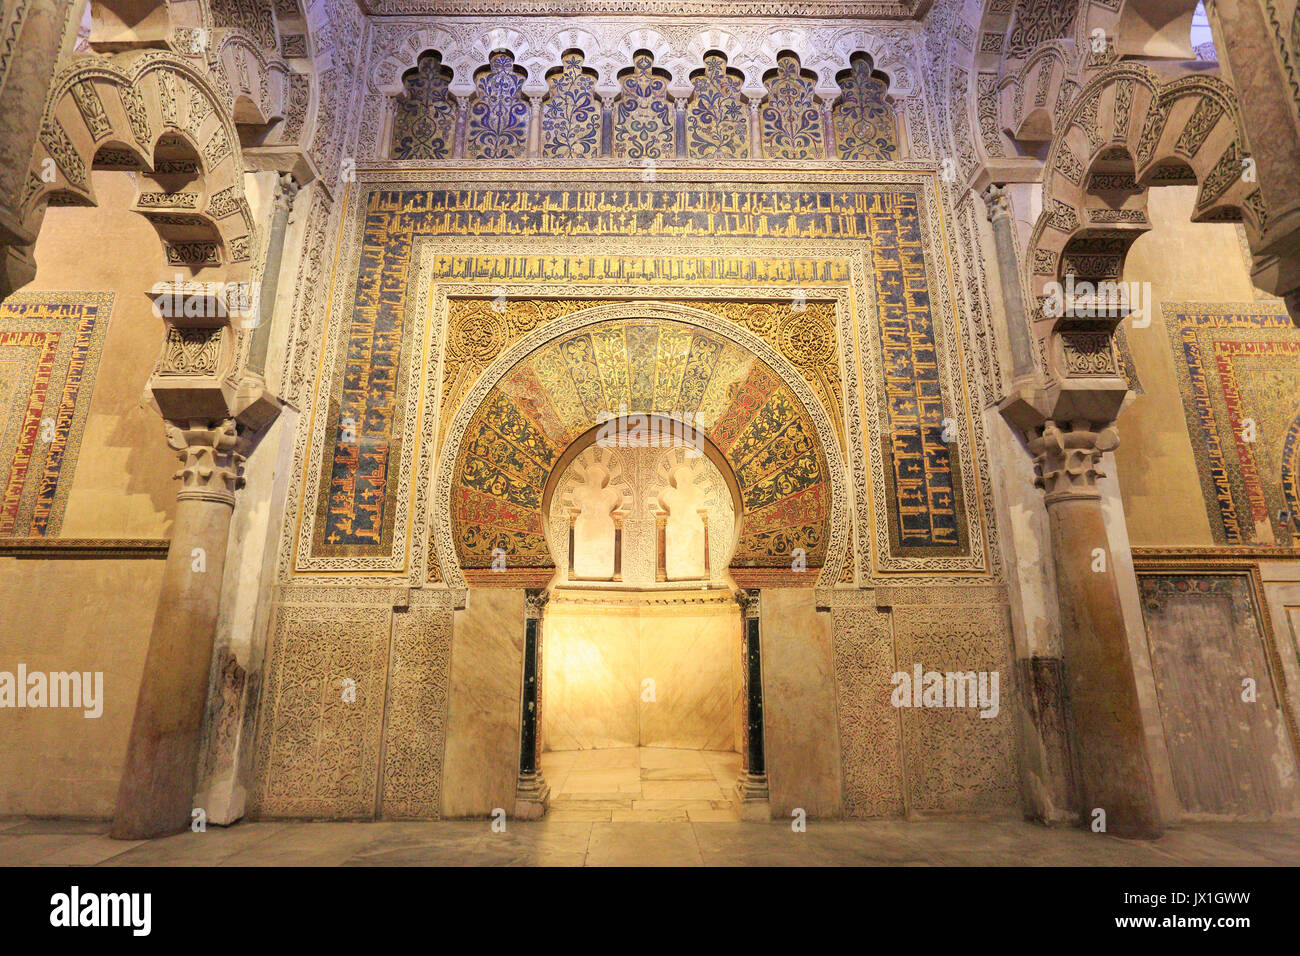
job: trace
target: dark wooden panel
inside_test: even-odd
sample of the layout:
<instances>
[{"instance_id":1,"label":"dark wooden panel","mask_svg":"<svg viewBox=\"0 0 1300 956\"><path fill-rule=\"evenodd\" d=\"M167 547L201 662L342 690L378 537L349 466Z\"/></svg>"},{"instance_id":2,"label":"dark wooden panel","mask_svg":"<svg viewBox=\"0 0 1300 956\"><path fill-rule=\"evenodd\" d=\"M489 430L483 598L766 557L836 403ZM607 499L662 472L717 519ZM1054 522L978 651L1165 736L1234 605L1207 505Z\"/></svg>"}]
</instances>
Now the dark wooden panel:
<instances>
[{"instance_id":1,"label":"dark wooden panel","mask_svg":"<svg viewBox=\"0 0 1300 956\"><path fill-rule=\"evenodd\" d=\"M1276 673L1249 572L1168 572L1139 574L1140 589L1162 721L1176 788L1185 810L1189 813L1234 816L1256 816L1300 810L1300 784L1294 747L1282 707ZM1242 699L1244 679L1254 679L1258 698L1252 704Z\"/></svg>"}]
</instances>

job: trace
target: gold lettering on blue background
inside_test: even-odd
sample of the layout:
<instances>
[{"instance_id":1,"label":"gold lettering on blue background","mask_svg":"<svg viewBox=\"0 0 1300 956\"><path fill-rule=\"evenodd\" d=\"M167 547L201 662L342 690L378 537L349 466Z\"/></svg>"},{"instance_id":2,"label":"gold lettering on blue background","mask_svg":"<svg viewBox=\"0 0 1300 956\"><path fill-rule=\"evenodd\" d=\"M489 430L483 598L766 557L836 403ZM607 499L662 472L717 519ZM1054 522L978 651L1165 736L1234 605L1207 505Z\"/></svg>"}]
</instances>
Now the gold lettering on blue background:
<instances>
[{"instance_id":1,"label":"gold lettering on blue background","mask_svg":"<svg viewBox=\"0 0 1300 956\"><path fill-rule=\"evenodd\" d=\"M385 554L391 549L397 461L406 421L398 384L406 379L402 342L415 239L431 237L613 237L858 240L869 244L880 321L886 433L880 437L890 491L890 536L896 556L958 555L968 547L957 457L943 437L945 409L922 237L919 187L830 190L750 188L719 189L664 185L546 189L494 187L375 189L365 197L359 268L344 352L335 375L329 415L331 449L326 450L313 554L353 556ZM844 283L848 278L844 259L768 259L764 257L466 255L434 255L434 280L480 281L649 282Z\"/></svg>"}]
</instances>

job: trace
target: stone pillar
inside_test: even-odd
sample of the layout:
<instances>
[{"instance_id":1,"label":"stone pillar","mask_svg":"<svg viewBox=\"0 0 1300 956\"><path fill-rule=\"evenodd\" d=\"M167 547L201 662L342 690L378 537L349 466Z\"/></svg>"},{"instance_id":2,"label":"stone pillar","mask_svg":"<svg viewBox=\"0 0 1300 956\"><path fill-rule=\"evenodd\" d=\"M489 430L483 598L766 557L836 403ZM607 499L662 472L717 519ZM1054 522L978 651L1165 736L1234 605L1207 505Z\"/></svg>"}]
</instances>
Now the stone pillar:
<instances>
[{"instance_id":1,"label":"stone pillar","mask_svg":"<svg viewBox=\"0 0 1300 956\"><path fill-rule=\"evenodd\" d=\"M142 678L110 835L118 839L145 839L182 831L191 821L200 743L230 522L237 489L242 483L235 419L217 421L166 422L168 441L183 463L176 475L181 481L168 556Z\"/></svg>"},{"instance_id":2,"label":"stone pillar","mask_svg":"<svg viewBox=\"0 0 1300 956\"><path fill-rule=\"evenodd\" d=\"M1029 320L1025 310L1019 265L1013 233L1013 224L1009 200L1003 186L989 185L982 195L986 205L994 239L1006 326L1005 337L1011 356L1013 389L1031 386L1036 377L1036 366L1032 355Z\"/></svg>"},{"instance_id":3,"label":"stone pillar","mask_svg":"<svg viewBox=\"0 0 1300 956\"><path fill-rule=\"evenodd\" d=\"M455 139L453 153L455 159L464 158L469 108L469 95L461 97L456 97L457 107L457 118L455 130Z\"/></svg>"},{"instance_id":4,"label":"stone pillar","mask_svg":"<svg viewBox=\"0 0 1300 956\"><path fill-rule=\"evenodd\" d=\"M675 111L675 130L674 134L675 144L675 157L684 159L687 155L686 128L686 112L689 100L689 95L673 96Z\"/></svg>"},{"instance_id":5,"label":"stone pillar","mask_svg":"<svg viewBox=\"0 0 1300 956\"><path fill-rule=\"evenodd\" d=\"M536 158L541 155L542 119L543 95L528 95L530 116L527 154L528 158Z\"/></svg>"},{"instance_id":6,"label":"stone pillar","mask_svg":"<svg viewBox=\"0 0 1300 956\"><path fill-rule=\"evenodd\" d=\"M757 589L737 592L736 598L741 607L742 621L742 664L745 737L742 752L742 771L736 785L736 795L739 802L742 819L756 821L768 821L771 817L765 755L760 626L760 593Z\"/></svg>"},{"instance_id":7,"label":"stone pillar","mask_svg":"<svg viewBox=\"0 0 1300 956\"><path fill-rule=\"evenodd\" d=\"M614 125L613 114L615 94L607 94L597 93L601 110L601 135L599 156L612 156L614 151L613 138L613 131Z\"/></svg>"},{"instance_id":8,"label":"stone pillar","mask_svg":"<svg viewBox=\"0 0 1300 956\"><path fill-rule=\"evenodd\" d=\"M750 158L759 159L763 158L760 108L762 96L751 96L746 94L749 112L749 142Z\"/></svg>"},{"instance_id":9,"label":"stone pillar","mask_svg":"<svg viewBox=\"0 0 1300 956\"><path fill-rule=\"evenodd\" d=\"M1091 826L1096 809L1104 810L1107 833L1132 838L1157 838L1162 832L1151 769L1148 761L1135 676L1097 481L1101 456L1119 445L1115 430L1084 421L1064 422L1049 420L1026 434L1035 465L1035 484L1044 490L1058 593L1061 632L1082 804L1082 824Z\"/></svg>"},{"instance_id":10,"label":"stone pillar","mask_svg":"<svg viewBox=\"0 0 1300 956\"><path fill-rule=\"evenodd\" d=\"M526 611L519 768L516 792L515 817L521 819L540 819L545 813L550 790L543 776L540 766L541 739L540 734L542 613L549 596L548 592L531 589L526 592Z\"/></svg>"},{"instance_id":11,"label":"stone pillar","mask_svg":"<svg viewBox=\"0 0 1300 956\"><path fill-rule=\"evenodd\" d=\"M833 101L834 97L818 95L819 101L818 106L820 111L824 134L825 154L826 159L838 159L838 150L836 133L833 118Z\"/></svg>"}]
</instances>

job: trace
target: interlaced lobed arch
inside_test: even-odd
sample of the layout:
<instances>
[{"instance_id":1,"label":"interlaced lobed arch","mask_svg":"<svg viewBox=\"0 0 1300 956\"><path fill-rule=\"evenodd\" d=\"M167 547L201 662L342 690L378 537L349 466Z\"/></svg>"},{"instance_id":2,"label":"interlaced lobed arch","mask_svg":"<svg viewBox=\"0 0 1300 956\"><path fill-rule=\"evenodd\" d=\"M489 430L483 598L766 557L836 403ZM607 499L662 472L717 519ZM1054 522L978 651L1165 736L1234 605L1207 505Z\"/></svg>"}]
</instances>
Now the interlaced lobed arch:
<instances>
[{"instance_id":1,"label":"interlaced lobed arch","mask_svg":"<svg viewBox=\"0 0 1300 956\"><path fill-rule=\"evenodd\" d=\"M243 189L243 162L237 129L208 76L189 61L170 52L149 50L121 54L112 59L78 58L71 62L52 86L21 207L34 235L48 203L95 205L90 170L96 167L139 171L141 190L133 207L151 221L163 241L167 259L159 264L159 281L170 281L178 266L188 269L189 277L231 283L248 281L253 246L253 220Z\"/></svg>"}]
</instances>

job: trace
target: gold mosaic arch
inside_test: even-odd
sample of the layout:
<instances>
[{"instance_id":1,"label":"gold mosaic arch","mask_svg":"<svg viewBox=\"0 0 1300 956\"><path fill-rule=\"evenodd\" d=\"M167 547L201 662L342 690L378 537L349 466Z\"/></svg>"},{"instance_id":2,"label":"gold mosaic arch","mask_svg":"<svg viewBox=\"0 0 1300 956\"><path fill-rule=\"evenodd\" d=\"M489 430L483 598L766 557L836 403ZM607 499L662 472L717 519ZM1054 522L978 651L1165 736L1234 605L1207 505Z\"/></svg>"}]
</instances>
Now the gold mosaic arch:
<instances>
[{"instance_id":1,"label":"gold mosaic arch","mask_svg":"<svg viewBox=\"0 0 1300 956\"><path fill-rule=\"evenodd\" d=\"M600 306L570 316L514 343L482 375L459 408L440 453L435 494L434 538L439 561L453 587L468 579L505 580L492 566L495 551L505 553L506 577L544 584L554 568L545 537L542 500L546 480L567 448L591 428L600 412L689 412L704 416L706 434L736 474L744 507L732 571L739 582L809 585L838 579L850 519L845 467L830 419L803 377L764 341L709 314L673 303L634 302ZM804 550L808 571L792 571L794 549Z\"/></svg>"}]
</instances>

